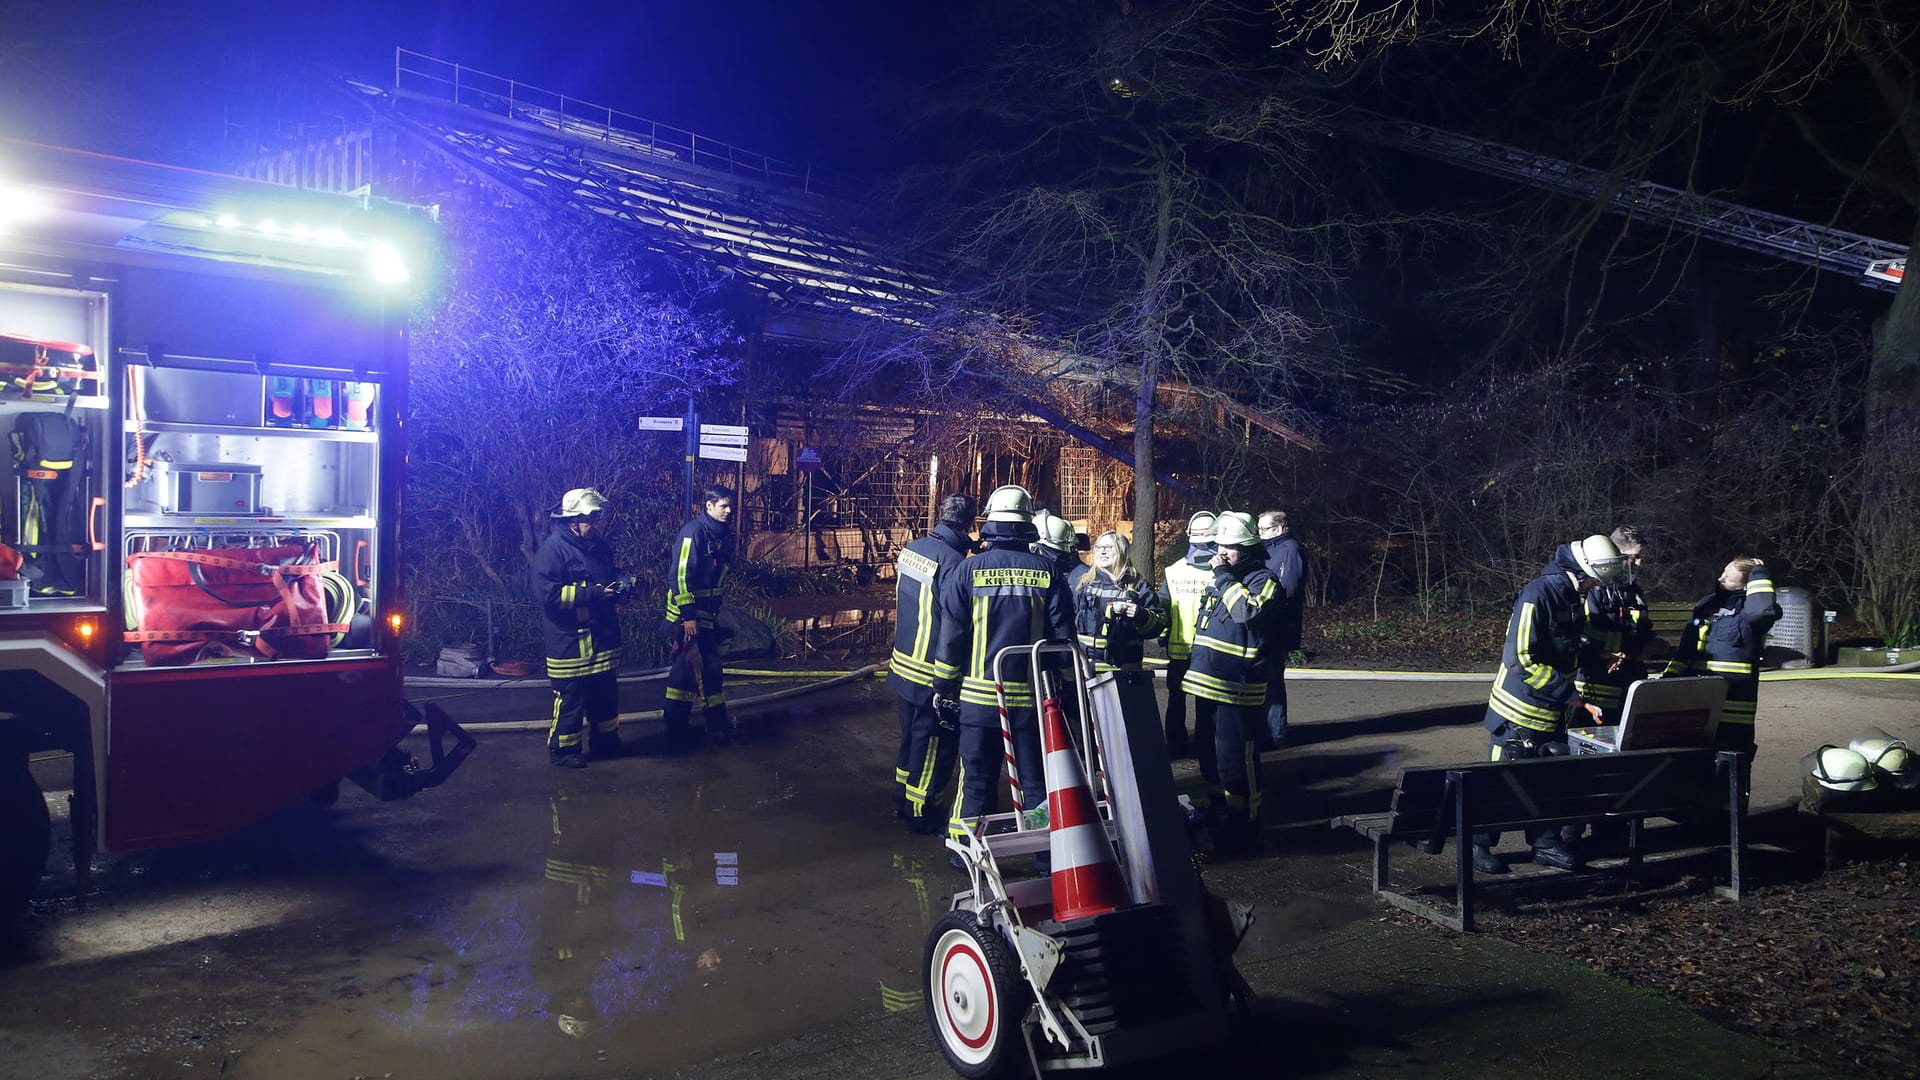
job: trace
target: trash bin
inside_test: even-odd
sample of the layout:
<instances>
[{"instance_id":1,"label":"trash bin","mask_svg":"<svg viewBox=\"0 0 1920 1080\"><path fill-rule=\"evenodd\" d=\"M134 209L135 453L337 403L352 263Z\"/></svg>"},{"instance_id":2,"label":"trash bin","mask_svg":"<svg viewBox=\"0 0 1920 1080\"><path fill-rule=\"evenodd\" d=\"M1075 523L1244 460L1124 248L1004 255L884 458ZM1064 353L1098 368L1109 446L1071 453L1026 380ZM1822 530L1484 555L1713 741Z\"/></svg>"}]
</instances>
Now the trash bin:
<instances>
[{"instance_id":1,"label":"trash bin","mask_svg":"<svg viewBox=\"0 0 1920 1080\"><path fill-rule=\"evenodd\" d=\"M1802 587L1789 586L1776 589L1776 599L1782 611L1781 617L1768 633L1763 654L1763 665L1789 669L1811 667L1817 663L1820 625L1820 615L1810 591Z\"/></svg>"}]
</instances>

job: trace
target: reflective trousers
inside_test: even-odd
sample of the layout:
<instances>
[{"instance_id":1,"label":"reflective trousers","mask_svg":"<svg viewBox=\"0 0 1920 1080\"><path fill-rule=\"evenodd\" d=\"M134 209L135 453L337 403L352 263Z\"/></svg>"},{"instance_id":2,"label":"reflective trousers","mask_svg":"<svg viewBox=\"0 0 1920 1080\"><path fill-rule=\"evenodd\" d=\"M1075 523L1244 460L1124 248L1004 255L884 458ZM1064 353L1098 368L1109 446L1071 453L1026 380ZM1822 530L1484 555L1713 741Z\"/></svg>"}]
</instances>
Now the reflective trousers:
<instances>
[{"instance_id":1,"label":"reflective trousers","mask_svg":"<svg viewBox=\"0 0 1920 1080\"><path fill-rule=\"evenodd\" d=\"M901 745L896 766L896 792L907 827L915 832L936 833L944 808L942 804L951 784L960 741L958 726L943 724L931 703L919 706L902 698L900 702Z\"/></svg>"},{"instance_id":2,"label":"reflective trousers","mask_svg":"<svg viewBox=\"0 0 1920 1080\"><path fill-rule=\"evenodd\" d=\"M1006 750L994 709L963 703L958 738L959 777L958 793L949 822L950 835L962 835L968 830L962 821L996 812L1000 792L1004 789L1002 773ZM1008 710L1024 810L1046 805L1045 764L1035 708L1016 708ZM979 722L983 714L991 719L992 727Z\"/></svg>"},{"instance_id":3,"label":"reflective trousers","mask_svg":"<svg viewBox=\"0 0 1920 1080\"><path fill-rule=\"evenodd\" d=\"M612 670L581 677L549 680L554 696L548 743L550 756L582 753L584 734L589 727L596 738L618 734L618 674Z\"/></svg>"}]
</instances>

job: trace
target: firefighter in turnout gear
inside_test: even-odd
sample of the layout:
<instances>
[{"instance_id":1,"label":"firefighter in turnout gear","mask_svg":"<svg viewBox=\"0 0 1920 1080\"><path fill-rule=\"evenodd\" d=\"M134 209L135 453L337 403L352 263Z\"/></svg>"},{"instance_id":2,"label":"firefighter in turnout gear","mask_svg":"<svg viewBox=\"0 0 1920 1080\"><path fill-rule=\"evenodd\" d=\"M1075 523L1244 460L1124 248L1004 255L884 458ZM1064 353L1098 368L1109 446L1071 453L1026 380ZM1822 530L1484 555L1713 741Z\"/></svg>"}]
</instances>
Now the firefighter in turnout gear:
<instances>
[{"instance_id":1,"label":"firefighter in turnout gear","mask_svg":"<svg viewBox=\"0 0 1920 1080\"><path fill-rule=\"evenodd\" d=\"M1626 691L1633 682L1649 677L1644 654L1654 636L1646 602L1634 578L1644 550L1637 529L1622 525L1609 536L1625 561L1625 570L1614 580L1591 590L1585 597L1586 629L1580 652L1574 691L1581 700L1600 709L1600 724L1619 724Z\"/></svg>"},{"instance_id":2,"label":"firefighter in turnout gear","mask_svg":"<svg viewBox=\"0 0 1920 1080\"><path fill-rule=\"evenodd\" d=\"M958 700L942 698L936 708L935 679L957 679L960 669L934 660L941 630L939 592L945 582L973 550L974 538L968 533L977 512L973 496L952 493L939 505L939 521L930 535L911 541L902 550L896 565L896 630L887 683L900 699L901 741L895 769L896 797L899 814L911 832L936 833L943 822L939 802L949 785L958 748Z\"/></svg>"},{"instance_id":3,"label":"firefighter in turnout gear","mask_svg":"<svg viewBox=\"0 0 1920 1080\"><path fill-rule=\"evenodd\" d=\"M1279 595L1277 583L1262 561L1264 554L1251 516L1229 511L1218 516L1214 535L1216 552L1208 562L1214 576L1202 599L1196 623L1189 669L1183 682L1189 695L1215 703L1215 769L1210 776L1202 759L1203 778L1209 783L1212 818L1217 822L1216 847L1222 850L1250 847L1257 842L1260 806L1259 759L1256 744L1265 729L1270 624Z\"/></svg>"},{"instance_id":4,"label":"firefighter in turnout gear","mask_svg":"<svg viewBox=\"0 0 1920 1080\"><path fill-rule=\"evenodd\" d=\"M1004 750L992 662L1001 649L1048 640L1069 641L1074 633L1070 596L1052 561L1027 549L1037 538L1029 493L1009 484L991 493L981 535L988 548L964 561L947 579L940 592L940 641L935 657L938 668L960 674L936 676L935 689L942 697L959 697L959 793L948 825L951 836L967 832L966 820L994 812ZM1008 731L1012 734L1023 810L1044 806L1047 791L1037 709L1026 662L1009 660L1003 667Z\"/></svg>"},{"instance_id":5,"label":"firefighter in turnout gear","mask_svg":"<svg viewBox=\"0 0 1920 1080\"><path fill-rule=\"evenodd\" d=\"M1070 589L1087 569L1076 551L1077 534L1071 522L1043 509L1034 514L1033 522L1037 535L1036 542L1029 547L1033 552L1051 560L1059 578Z\"/></svg>"},{"instance_id":6,"label":"firefighter in turnout gear","mask_svg":"<svg viewBox=\"0 0 1920 1080\"><path fill-rule=\"evenodd\" d=\"M600 758L619 754L617 670L621 663L622 637L614 605L630 598L636 585L633 576L621 574L603 535L608 517L606 498L593 488L570 489L550 514L555 526L535 554L530 571L541 596L547 671L554 696L548 744L550 762L564 768L585 768L583 749Z\"/></svg>"},{"instance_id":7,"label":"firefighter in turnout gear","mask_svg":"<svg viewBox=\"0 0 1920 1080\"><path fill-rule=\"evenodd\" d=\"M733 734L724 696L720 646L725 635L718 624L724 582L734 556L734 536L729 524L734 510L734 492L716 484L704 490L702 511L684 526L671 548L663 629L669 642L670 667L666 682L663 722L669 743L683 745L690 736L690 719L695 703L702 704L706 737L718 743L730 741Z\"/></svg>"},{"instance_id":8,"label":"firefighter in turnout gear","mask_svg":"<svg viewBox=\"0 0 1920 1080\"><path fill-rule=\"evenodd\" d=\"M1165 729L1170 758L1179 759L1191 756L1193 746L1204 756L1211 757L1213 738L1213 703L1210 699L1194 698L1194 731L1191 745L1186 728L1187 697L1183 682L1190 665L1193 635L1202 598L1214 575L1209 564L1213 556L1216 515L1210 512L1194 513L1187 525L1188 548L1183 558L1165 569L1158 601L1168 620L1163 636L1168 662L1167 680L1168 696Z\"/></svg>"},{"instance_id":9,"label":"firefighter in turnout gear","mask_svg":"<svg viewBox=\"0 0 1920 1080\"><path fill-rule=\"evenodd\" d=\"M1727 691L1717 731L1716 744L1720 749L1742 751L1750 759L1756 747L1755 724L1760 661L1768 631L1782 617L1769 571L1760 559L1744 557L1729 561L1719 577L1716 590L1699 601L1664 674L1668 676L1717 675L1727 681Z\"/></svg>"},{"instance_id":10,"label":"firefighter in turnout gear","mask_svg":"<svg viewBox=\"0 0 1920 1080\"><path fill-rule=\"evenodd\" d=\"M1575 690L1574 679L1586 624L1585 594L1624 575L1626 562L1609 537L1597 535L1560 546L1543 574L1523 587L1515 601L1483 724L1490 732L1491 761L1566 754L1565 732L1569 713L1578 712L1583 721L1589 715ZM1562 843L1558 828L1529 830L1534 862L1564 869L1576 869L1579 861ZM1506 873L1507 865L1492 853L1500 834L1484 833L1473 836L1473 866L1489 874Z\"/></svg>"}]
</instances>

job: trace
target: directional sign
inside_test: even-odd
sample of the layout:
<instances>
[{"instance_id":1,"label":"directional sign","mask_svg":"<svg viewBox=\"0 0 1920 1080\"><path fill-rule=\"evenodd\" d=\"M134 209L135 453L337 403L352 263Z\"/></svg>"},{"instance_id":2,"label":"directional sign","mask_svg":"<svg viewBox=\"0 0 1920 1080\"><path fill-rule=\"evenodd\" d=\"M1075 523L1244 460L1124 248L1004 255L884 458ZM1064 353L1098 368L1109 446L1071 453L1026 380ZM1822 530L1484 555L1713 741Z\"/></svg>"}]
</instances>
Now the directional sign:
<instances>
[{"instance_id":1,"label":"directional sign","mask_svg":"<svg viewBox=\"0 0 1920 1080\"><path fill-rule=\"evenodd\" d=\"M641 416L638 421L638 430L647 431L671 431L675 432L683 430L683 417L653 417Z\"/></svg>"},{"instance_id":2,"label":"directional sign","mask_svg":"<svg viewBox=\"0 0 1920 1080\"><path fill-rule=\"evenodd\" d=\"M749 445L749 438L745 435L728 435L710 434L703 431L700 437L700 444L711 446L732 446L743 447Z\"/></svg>"},{"instance_id":3,"label":"directional sign","mask_svg":"<svg viewBox=\"0 0 1920 1080\"><path fill-rule=\"evenodd\" d=\"M746 462L748 452L746 446L729 446L717 445L703 442L699 445L698 452L699 457L708 459L741 462Z\"/></svg>"},{"instance_id":4,"label":"directional sign","mask_svg":"<svg viewBox=\"0 0 1920 1080\"><path fill-rule=\"evenodd\" d=\"M742 425L732 425L700 424L700 433L703 440L711 441L710 436L731 436L744 437L749 434L749 427Z\"/></svg>"}]
</instances>

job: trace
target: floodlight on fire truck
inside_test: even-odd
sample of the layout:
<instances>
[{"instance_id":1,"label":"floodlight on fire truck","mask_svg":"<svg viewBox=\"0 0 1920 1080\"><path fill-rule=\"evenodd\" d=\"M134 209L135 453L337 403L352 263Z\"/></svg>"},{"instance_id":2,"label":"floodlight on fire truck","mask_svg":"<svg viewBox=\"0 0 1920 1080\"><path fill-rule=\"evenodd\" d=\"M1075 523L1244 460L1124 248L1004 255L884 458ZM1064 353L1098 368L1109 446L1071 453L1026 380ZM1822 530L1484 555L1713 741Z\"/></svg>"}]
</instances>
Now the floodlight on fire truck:
<instances>
[{"instance_id":1,"label":"floodlight on fire truck","mask_svg":"<svg viewBox=\"0 0 1920 1080\"><path fill-rule=\"evenodd\" d=\"M384 290L409 284L416 279L404 244L390 236L352 231L337 224L246 213L237 208L210 211L184 210L168 212L146 223L122 241L123 246L164 248L214 258L318 271L359 278Z\"/></svg>"},{"instance_id":2,"label":"floodlight on fire truck","mask_svg":"<svg viewBox=\"0 0 1920 1080\"><path fill-rule=\"evenodd\" d=\"M51 203L45 195L38 190L0 181L0 232L18 223L28 222L44 217L51 209Z\"/></svg>"}]
</instances>

